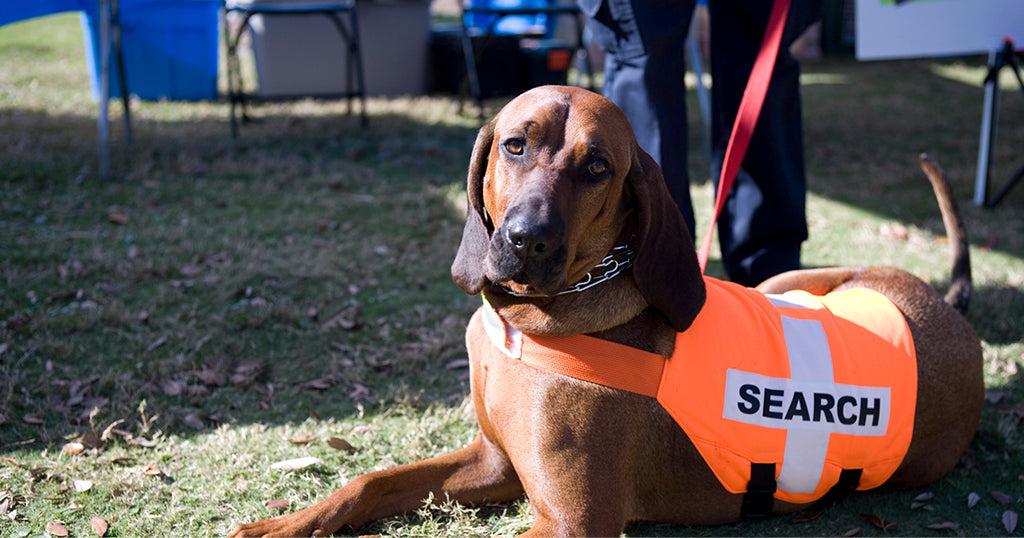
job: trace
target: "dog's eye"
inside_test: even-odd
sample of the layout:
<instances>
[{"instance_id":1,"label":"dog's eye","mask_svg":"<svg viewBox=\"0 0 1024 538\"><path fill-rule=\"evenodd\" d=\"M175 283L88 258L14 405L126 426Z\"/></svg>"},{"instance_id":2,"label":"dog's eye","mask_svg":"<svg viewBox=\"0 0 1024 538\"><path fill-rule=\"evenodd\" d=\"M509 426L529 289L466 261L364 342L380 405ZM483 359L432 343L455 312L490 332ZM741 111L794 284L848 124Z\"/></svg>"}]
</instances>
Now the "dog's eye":
<instances>
[{"instance_id":1,"label":"dog's eye","mask_svg":"<svg viewBox=\"0 0 1024 538\"><path fill-rule=\"evenodd\" d=\"M608 170L608 166L606 162L602 160L596 160L587 165L587 173L592 176L600 176L605 174Z\"/></svg>"},{"instance_id":2,"label":"dog's eye","mask_svg":"<svg viewBox=\"0 0 1024 538\"><path fill-rule=\"evenodd\" d=\"M513 138L506 141L504 144L505 149L510 153L514 155L523 155L525 148L525 144L523 140L517 138Z\"/></svg>"}]
</instances>

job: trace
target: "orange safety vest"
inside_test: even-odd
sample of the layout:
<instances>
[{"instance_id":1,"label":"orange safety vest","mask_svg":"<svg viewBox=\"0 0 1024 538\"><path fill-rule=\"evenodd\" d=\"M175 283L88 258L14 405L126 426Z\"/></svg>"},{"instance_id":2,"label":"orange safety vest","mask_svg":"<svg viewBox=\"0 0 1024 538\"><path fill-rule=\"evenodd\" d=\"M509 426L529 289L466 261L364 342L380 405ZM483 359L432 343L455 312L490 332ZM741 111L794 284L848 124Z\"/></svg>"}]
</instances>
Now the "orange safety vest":
<instances>
[{"instance_id":1,"label":"orange safety vest","mask_svg":"<svg viewBox=\"0 0 1024 538\"><path fill-rule=\"evenodd\" d=\"M748 288L706 277L707 301L689 329L678 334L674 354L667 360L663 356L583 335L556 337L528 336L507 325L488 304L484 324L492 341L507 354L546 371L655 397L686 433L726 490L743 494L751 483L752 464L775 464L775 498L796 504L817 501L839 482L843 469L862 470L857 489L867 490L884 484L900 464L911 441L916 403L917 371L913 342L906 321L897 308L881 294L863 288L818 296L798 291L769 296Z\"/></svg>"}]
</instances>

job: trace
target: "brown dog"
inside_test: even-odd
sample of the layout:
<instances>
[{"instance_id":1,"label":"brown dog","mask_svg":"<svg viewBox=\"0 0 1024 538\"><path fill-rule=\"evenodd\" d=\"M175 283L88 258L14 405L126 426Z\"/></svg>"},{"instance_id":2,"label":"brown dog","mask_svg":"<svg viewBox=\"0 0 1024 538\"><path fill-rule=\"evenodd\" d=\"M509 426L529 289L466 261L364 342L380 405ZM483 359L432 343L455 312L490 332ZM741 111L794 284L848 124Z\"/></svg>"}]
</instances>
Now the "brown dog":
<instances>
[{"instance_id":1,"label":"brown dog","mask_svg":"<svg viewBox=\"0 0 1024 538\"><path fill-rule=\"evenodd\" d=\"M658 167L637 145L625 115L607 99L577 88L541 87L512 100L478 135L468 174L469 205L464 234L452 271L455 282L469 294L481 293L509 325L530 335L553 336L587 334L669 357L678 331L685 331L703 310L706 294L690 234L668 194ZM467 328L473 399L481 431L470 445L451 454L358 477L316 505L288 515L239 526L230 536L319 536L418 508L430 494L468 504L511 501L527 494L536 520L528 536L617 536L628 522L641 520L710 526L739 520L743 495L726 491L688 437L654 398L544 372L503 354L486 335L481 308ZM975 433L983 403L982 358L978 337L950 302L965 307L971 288L965 235L944 179L924 160L940 202L955 260L954 285L946 302L919 278L893 268L826 269L786 273L761 285L763 291L775 293L799 287L817 294L860 287L879 291L891 300L906 318L917 354L917 408L909 450L886 485L917 487L941 478L955 466ZM577 293L559 294L587 277L617 245L634 243L632 266L617 276ZM793 512L808 505L774 502L773 513Z\"/></svg>"}]
</instances>

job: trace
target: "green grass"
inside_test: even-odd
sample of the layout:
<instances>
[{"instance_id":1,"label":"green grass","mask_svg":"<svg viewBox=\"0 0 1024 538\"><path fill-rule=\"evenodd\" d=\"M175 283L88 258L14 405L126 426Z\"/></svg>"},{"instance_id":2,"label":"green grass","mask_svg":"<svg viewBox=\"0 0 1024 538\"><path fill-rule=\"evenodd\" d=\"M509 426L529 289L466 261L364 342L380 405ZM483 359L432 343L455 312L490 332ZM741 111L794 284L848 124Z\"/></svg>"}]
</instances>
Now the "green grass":
<instances>
[{"instance_id":1,"label":"green grass","mask_svg":"<svg viewBox=\"0 0 1024 538\"><path fill-rule=\"evenodd\" d=\"M236 523L282 513L263 502L284 499L292 510L309 505L359 474L463 447L475 434L464 364L463 326L478 302L453 285L447 272L461 233L465 169L478 124L473 114L459 114L457 102L444 96L369 100L371 127L362 131L341 101L259 105L237 143L229 140L226 103L133 102L135 141L123 143L118 103L111 103L115 180L104 184L96 178L96 106L90 97L78 16L63 15L0 28L0 318L0 508L0 537L44 536L47 523L61 520L75 536L89 536L91 517L107 519L111 536L222 535ZM838 58L805 66L804 104L811 235L804 252L805 265L889 264L913 270L943 290L950 270L934 198L915 161L918 151L929 151L953 179L972 240L976 293L969 318L983 340L990 400L965 464L929 489L858 494L811 522L781 518L709 529L635 524L626 535L839 535L858 527L861 535L1007 535L1000 520L1006 509L1024 513L1024 441L1020 432L1024 394L1021 369L1024 340L1024 187L1019 187L994 211L971 205L982 95L983 59L863 63ZM359 530L360 534L478 536L518 534L530 527L528 503L469 508L438 501L434 506ZM1011 84L1004 95L992 175L996 188L1022 163L1024 100ZM711 196L705 156L691 153L700 235L706 229ZM271 464L307 455L321 462L298 471L273 470ZM867 512L897 523L901 530L884 533L860 517ZM334 435L348 440L356 450L338 451L325 442ZM914 497L933 492L927 508L911 509ZM927 529L944 521L957 522L960 531ZM997 505L991 491L1006 492L1012 504ZM977 507L966 508L971 492L981 495ZM81 453L63 448L81 442Z\"/></svg>"}]
</instances>

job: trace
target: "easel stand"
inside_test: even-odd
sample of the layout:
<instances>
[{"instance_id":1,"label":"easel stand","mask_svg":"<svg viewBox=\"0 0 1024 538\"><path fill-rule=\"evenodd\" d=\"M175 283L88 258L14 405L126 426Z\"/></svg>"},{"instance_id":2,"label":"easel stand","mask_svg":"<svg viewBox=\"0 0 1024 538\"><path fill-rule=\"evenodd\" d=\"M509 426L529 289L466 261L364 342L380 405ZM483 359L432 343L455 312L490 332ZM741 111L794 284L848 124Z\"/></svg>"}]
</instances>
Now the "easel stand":
<instances>
[{"instance_id":1,"label":"easel stand","mask_svg":"<svg viewBox=\"0 0 1024 538\"><path fill-rule=\"evenodd\" d=\"M979 206L995 207L1006 195L1012 187L1024 177L1024 165L1020 168L992 199L988 199L987 187L992 149L995 139L998 122L999 91L998 76L1003 67L1011 68L1020 86L1022 93L1024 93L1024 80L1021 75L1021 66L1017 61L1024 58L1014 50L1014 44L1011 39L1005 38L1002 49L991 52L989 59L989 70L985 80L985 94L978 162L974 203Z\"/></svg>"}]
</instances>

